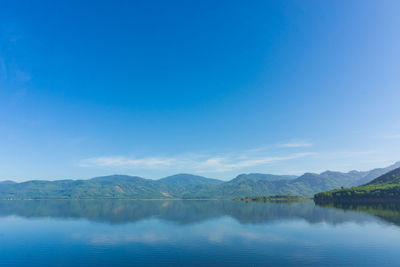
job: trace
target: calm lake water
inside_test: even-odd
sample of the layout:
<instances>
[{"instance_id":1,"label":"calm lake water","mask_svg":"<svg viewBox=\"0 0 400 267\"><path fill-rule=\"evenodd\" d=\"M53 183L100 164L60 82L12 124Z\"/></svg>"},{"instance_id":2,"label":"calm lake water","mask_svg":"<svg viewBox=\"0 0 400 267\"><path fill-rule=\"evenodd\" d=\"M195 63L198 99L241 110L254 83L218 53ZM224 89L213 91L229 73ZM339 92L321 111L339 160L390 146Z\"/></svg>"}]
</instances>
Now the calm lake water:
<instances>
[{"instance_id":1,"label":"calm lake water","mask_svg":"<svg viewBox=\"0 0 400 267\"><path fill-rule=\"evenodd\" d=\"M42 200L38 201L0 201L0 266L174 266L178 265L195 266L242 266L323 265L346 266L362 265L381 266L400 266L400 209L397 204L389 205L330 206L326 207L317 206L311 201L292 203L250 203L230 201L148 201L123 200Z\"/></svg>"}]
</instances>

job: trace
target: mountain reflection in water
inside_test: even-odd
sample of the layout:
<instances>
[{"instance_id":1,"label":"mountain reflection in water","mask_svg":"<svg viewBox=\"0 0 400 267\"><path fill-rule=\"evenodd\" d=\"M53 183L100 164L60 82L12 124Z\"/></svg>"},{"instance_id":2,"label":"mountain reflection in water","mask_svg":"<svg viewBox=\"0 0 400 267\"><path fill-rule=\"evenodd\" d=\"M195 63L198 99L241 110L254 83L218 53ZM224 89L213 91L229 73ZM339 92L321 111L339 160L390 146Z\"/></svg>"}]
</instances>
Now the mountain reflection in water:
<instances>
[{"instance_id":1,"label":"mountain reflection in water","mask_svg":"<svg viewBox=\"0 0 400 267\"><path fill-rule=\"evenodd\" d=\"M289 203L264 203L250 202L206 200L170 200L166 201L160 200L14 200L10 201L2 200L0 204L0 216L15 215L28 218L38 218L42 217L80 219L111 224L120 224L134 222L154 218L183 225L196 223L219 217L228 216L243 224L266 224L286 220L301 219L311 224L324 222L333 225L349 222L362 223L378 219L384 222L400 225L400 203L374 204L360 204L354 205L339 204L315 205L313 201L304 201Z\"/></svg>"},{"instance_id":2,"label":"mountain reflection in water","mask_svg":"<svg viewBox=\"0 0 400 267\"><path fill-rule=\"evenodd\" d=\"M313 200L287 203L268 203L210 200L156 200L152 201L134 200L0 200L0 266L167 266L361 266L400 266L400 259L398 253L400 246L399 209L397 204L344 206L335 205L321 206L315 205Z\"/></svg>"}]
</instances>

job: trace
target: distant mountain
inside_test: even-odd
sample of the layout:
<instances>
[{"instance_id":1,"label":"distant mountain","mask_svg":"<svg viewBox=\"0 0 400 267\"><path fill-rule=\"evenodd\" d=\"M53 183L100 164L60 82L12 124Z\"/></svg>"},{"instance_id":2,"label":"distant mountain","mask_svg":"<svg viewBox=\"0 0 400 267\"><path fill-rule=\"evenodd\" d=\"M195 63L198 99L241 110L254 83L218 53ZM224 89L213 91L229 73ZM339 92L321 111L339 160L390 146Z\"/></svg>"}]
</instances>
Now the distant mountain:
<instances>
[{"instance_id":1,"label":"distant mountain","mask_svg":"<svg viewBox=\"0 0 400 267\"><path fill-rule=\"evenodd\" d=\"M316 202L342 202L365 201L382 201L395 200L400 201L400 168L398 168L388 172L369 182L361 186L355 187L332 190L327 192L322 192L315 195L314 198Z\"/></svg>"},{"instance_id":2,"label":"distant mountain","mask_svg":"<svg viewBox=\"0 0 400 267\"><path fill-rule=\"evenodd\" d=\"M362 177L363 178L359 180L359 184L363 184L367 183L380 176L388 172L397 168L400 168L400 161L392 165L385 168L379 168L371 170L372 171L363 172L351 171L354 173L359 173Z\"/></svg>"},{"instance_id":3,"label":"distant mountain","mask_svg":"<svg viewBox=\"0 0 400 267\"><path fill-rule=\"evenodd\" d=\"M145 199L166 198L222 198L253 197L271 195L294 195L311 196L318 192L326 191L342 187L358 186L375 178L390 170L395 169L400 162L386 168L376 169L366 172L352 171L347 173L328 171L319 174L313 173L306 173L300 176L261 174L256 173L242 174L229 181L223 181L190 174L179 174L156 180L147 179L135 176L117 175L98 177L87 180L70 180L42 181L36 180L19 183L0 183L0 199L20 199L61 198L70 199L107 198L141 198Z\"/></svg>"},{"instance_id":4,"label":"distant mountain","mask_svg":"<svg viewBox=\"0 0 400 267\"><path fill-rule=\"evenodd\" d=\"M388 171L400 166L400 162L385 168L374 169L370 171L361 172L355 171L351 171L347 173L328 171L319 174L313 173L306 173L299 177L290 179L265 179L268 175L240 175L234 179L212 188L202 188L193 193L197 197L204 197L221 196L226 198L235 197L252 197L270 195L284 195L288 194L292 195L311 196L316 193L342 187L348 187L361 185L367 179L371 180Z\"/></svg>"},{"instance_id":5,"label":"distant mountain","mask_svg":"<svg viewBox=\"0 0 400 267\"><path fill-rule=\"evenodd\" d=\"M157 180L161 183L170 185L181 186L195 186L205 184L218 184L223 183L223 181L216 179L207 178L200 176L189 174L177 174L175 175L170 176Z\"/></svg>"},{"instance_id":6,"label":"distant mountain","mask_svg":"<svg viewBox=\"0 0 400 267\"><path fill-rule=\"evenodd\" d=\"M296 178L299 176L291 175L279 175L267 174L255 173L251 173L249 174L240 174L230 182L238 182L246 180L261 180L270 181L287 180L291 180Z\"/></svg>"}]
</instances>

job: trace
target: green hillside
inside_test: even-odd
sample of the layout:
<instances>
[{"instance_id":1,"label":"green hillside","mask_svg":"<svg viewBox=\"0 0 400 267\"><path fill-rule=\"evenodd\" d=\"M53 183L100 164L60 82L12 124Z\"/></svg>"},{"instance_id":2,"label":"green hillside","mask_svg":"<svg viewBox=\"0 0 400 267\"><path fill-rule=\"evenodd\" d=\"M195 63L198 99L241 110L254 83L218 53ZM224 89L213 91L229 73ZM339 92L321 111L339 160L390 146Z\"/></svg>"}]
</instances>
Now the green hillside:
<instances>
[{"instance_id":1,"label":"green hillside","mask_svg":"<svg viewBox=\"0 0 400 267\"><path fill-rule=\"evenodd\" d=\"M223 198L227 199L249 197L261 197L275 195L288 195L311 196L318 192L344 187L358 186L364 182L367 176L373 179L393 168L400 167L400 162L386 168L376 169L366 172L351 171L346 173L327 171L319 174L313 173L306 173L300 176L261 174L257 173L247 174L242 174L229 181L223 181L190 174L179 174L156 180L124 175L114 175L94 178L86 180L68 180L46 181L36 180L18 183L7 182L0 184L0 199L50 199L54 198L69 199L114 198L154 199L159 198L167 199L176 198Z\"/></svg>"},{"instance_id":2,"label":"green hillside","mask_svg":"<svg viewBox=\"0 0 400 267\"><path fill-rule=\"evenodd\" d=\"M361 186L355 187L332 190L327 192L323 192L319 193L314 196L314 200L317 202L348 202L357 201L361 202L388 201L400 201L400 167L385 174L380 176L372 181Z\"/></svg>"}]
</instances>

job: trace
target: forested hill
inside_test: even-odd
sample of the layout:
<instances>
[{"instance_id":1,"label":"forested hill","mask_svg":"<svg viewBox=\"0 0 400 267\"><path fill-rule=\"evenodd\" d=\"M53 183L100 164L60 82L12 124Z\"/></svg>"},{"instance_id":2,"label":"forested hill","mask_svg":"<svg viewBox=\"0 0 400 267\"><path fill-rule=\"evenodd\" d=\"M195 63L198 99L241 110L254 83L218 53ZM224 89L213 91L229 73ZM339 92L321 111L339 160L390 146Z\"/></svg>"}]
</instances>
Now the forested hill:
<instances>
[{"instance_id":1,"label":"forested hill","mask_svg":"<svg viewBox=\"0 0 400 267\"><path fill-rule=\"evenodd\" d=\"M98 177L86 180L66 180L46 181L36 180L18 183L6 182L0 184L0 199L45 199L49 198L74 199L97 198L119 198L152 199L161 198L165 199L178 198L224 198L253 197L271 195L292 195L311 196L318 192L331 190L335 188L357 186L370 181L388 171L400 166L400 162L391 166L364 172L352 171L346 173L329 171L318 174L314 173L306 173L300 176L261 174L257 173L247 174L242 174L229 181L223 181L190 174L178 174L157 180L147 179L135 176L117 175Z\"/></svg>"},{"instance_id":2,"label":"forested hill","mask_svg":"<svg viewBox=\"0 0 400 267\"><path fill-rule=\"evenodd\" d=\"M396 201L400 201L400 168L397 168L361 186L356 187L332 190L331 191L319 193L314 196L315 202L350 202L354 201L363 202Z\"/></svg>"}]
</instances>

